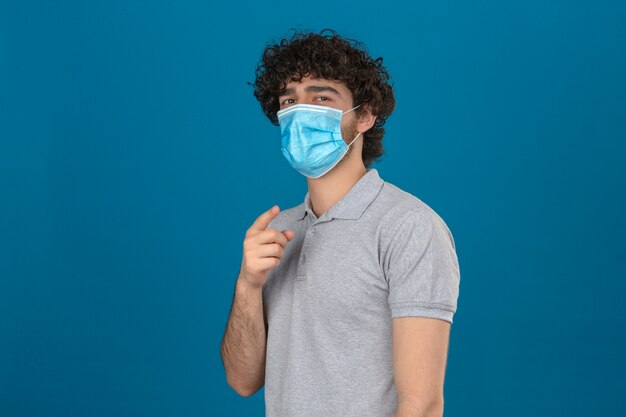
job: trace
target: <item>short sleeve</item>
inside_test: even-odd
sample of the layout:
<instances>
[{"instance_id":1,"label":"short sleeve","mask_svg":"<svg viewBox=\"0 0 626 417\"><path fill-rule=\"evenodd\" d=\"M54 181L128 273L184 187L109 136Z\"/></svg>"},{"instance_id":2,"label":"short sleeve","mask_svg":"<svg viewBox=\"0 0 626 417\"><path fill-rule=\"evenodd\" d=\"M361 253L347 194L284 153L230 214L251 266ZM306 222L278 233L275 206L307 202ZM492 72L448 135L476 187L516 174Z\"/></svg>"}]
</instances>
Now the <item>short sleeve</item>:
<instances>
[{"instance_id":1,"label":"short sleeve","mask_svg":"<svg viewBox=\"0 0 626 417\"><path fill-rule=\"evenodd\" d=\"M460 280L460 272L455 245L452 235L444 221L430 208L417 211L412 211L400 218L392 227L386 250L382 257L383 268L389 291L388 300L393 318L408 316L418 316L442 319L452 323L453 315L456 311Z\"/></svg>"}]
</instances>

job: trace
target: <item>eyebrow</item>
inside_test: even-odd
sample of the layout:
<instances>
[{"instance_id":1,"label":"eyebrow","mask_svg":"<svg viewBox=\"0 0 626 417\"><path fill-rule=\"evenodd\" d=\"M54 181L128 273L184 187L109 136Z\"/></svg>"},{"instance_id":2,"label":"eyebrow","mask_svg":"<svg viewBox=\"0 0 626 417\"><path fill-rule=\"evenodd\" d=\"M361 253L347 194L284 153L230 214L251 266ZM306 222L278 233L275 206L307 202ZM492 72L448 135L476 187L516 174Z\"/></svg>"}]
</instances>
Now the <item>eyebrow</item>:
<instances>
[{"instance_id":1,"label":"eyebrow","mask_svg":"<svg viewBox=\"0 0 626 417\"><path fill-rule=\"evenodd\" d=\"M305 92L329 92L334 94L340 97L342 97L338 90L332 87L323 85L312 85L305 88ZM294 94L295 89L290 87L285 89L279 94L279 98L285 96Z\"/></svg>"}]
</instances>

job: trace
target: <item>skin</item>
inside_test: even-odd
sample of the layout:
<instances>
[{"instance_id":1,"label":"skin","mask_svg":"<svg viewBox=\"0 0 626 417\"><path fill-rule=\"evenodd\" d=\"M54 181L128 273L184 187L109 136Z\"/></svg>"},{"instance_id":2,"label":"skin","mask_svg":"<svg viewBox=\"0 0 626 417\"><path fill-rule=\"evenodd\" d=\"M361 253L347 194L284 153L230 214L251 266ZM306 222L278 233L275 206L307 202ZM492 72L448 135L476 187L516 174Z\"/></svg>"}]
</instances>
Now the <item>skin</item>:
<instances>
[{"instance_id":1,"label":"skin","mask_svg":"<svg viewBox=\"0 0 626 417\"><path fill-rule=\"evenodd\" d=\"M259 216L247 230L244 238L242 262L236 284L229 318L221 345L221 355L228 383L236 392L245 397L252 395L264 385L267 332L268 326L263 306L262 289L267 280L270 270L278 265L284 253L284 248L294 236L293 231L280 231L268 228L269 223L277 216L280 210L278 206L274 206Z\"/></svg>"},{"instance_id":2,"label":"skin","mask_svg":"<svg viewBox=\"0 0 626 417\"><path fill-rule=\"evenodd\" d=\"M263 309L261 290L266 281L270 269L277 266L284 253L284 248L294 236L294 232L290 230L267 229L267 225L279 212L279 207L275 206L258 217L246 233L241 270L237 281L230 317L222 344L222 356L229 384L242 396L252 395L264 385L264 377L267 325ZM443 415L443 388L451 324L441 319L418 317L402 317L393 319L393 363L394 383L399 396L396 417L427 417ZM344 141L348 144L357 134L362 133L352 144L343 159L321 178L306 178L313 210L318 218L342 198L367 171L362 159L363 133L373 126L376 119L367 104L363 104L363 113L358 118L355 110L342 116L341 129ZM353 103L352 93L342 82L317 78L307 77L298 82L290 82L279 97L280 109L301 103L330 106L345 111L361 103Z\"/></svg>"}]
</instances>

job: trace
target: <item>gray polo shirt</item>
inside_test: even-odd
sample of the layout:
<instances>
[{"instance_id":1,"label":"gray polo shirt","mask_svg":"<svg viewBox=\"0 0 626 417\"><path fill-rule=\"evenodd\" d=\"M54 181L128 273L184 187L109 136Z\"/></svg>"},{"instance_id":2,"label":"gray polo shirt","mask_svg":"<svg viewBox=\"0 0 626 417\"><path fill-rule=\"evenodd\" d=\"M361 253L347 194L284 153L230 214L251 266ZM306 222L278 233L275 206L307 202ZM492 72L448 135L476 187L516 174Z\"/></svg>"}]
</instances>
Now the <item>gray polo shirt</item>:
<instances>
[{"instance_id":1,"label":"gray polo shirt","mask_svg":"<svg viewBox=\"0 0 626 417\"><path fill-rule=\"evenodd\" d=\"M428 206L416 197L381 179L376 169L369 169L343 198L317 219L312 210L308 192L300 205L281 211L267 227L295 231L295 236L287 245L280 265L271 270L262 292L268 325L265 383L266 417L393 417L397 404L392 365L392 318L407 316L428 317L452 322L459 292L460 274L453 237L443 220Z\"/></svg>"}]
</instances>

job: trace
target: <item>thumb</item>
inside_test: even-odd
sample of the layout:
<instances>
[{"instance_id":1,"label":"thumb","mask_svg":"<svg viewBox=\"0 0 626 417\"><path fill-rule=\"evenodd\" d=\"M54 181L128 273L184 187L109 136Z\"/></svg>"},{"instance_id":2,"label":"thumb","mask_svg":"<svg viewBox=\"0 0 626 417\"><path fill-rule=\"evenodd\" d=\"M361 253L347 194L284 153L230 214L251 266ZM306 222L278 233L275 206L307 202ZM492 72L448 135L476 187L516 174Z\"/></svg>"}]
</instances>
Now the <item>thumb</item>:
<instances>
[{"instance_id":1,"label":"thumb","mask_svg":"<svg viewBox=\"0 0 626 417\"><path fill-rule=\"evenodd\" d=\"M281 231L285 237L287 237L288 240L292 240L296 233L291 230L284 230L282 231Z\"/></svg>"}]
</instances>

